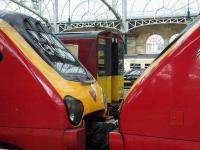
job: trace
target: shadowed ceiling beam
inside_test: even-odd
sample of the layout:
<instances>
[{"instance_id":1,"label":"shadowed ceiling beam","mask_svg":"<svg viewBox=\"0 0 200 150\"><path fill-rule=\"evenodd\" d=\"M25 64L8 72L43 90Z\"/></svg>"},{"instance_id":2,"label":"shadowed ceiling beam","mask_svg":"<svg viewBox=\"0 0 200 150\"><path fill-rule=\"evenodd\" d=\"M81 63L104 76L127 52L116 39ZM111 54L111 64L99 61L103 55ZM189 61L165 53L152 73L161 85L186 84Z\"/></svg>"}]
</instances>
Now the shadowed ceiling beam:
<instances>
[{"instance_id":1,"label":"shadowed ceiling beam","mask_svg":"<svg viewBox=\"0 0 200 150\"><path fill-rule=\"evenodd\" d=\"M101 0L109 9L109 10L113 11L112 12L118 20L121 20L121 18L114 8L112 8L112 6L105 1L107 0Z\"/></svg>"}]
</instances>

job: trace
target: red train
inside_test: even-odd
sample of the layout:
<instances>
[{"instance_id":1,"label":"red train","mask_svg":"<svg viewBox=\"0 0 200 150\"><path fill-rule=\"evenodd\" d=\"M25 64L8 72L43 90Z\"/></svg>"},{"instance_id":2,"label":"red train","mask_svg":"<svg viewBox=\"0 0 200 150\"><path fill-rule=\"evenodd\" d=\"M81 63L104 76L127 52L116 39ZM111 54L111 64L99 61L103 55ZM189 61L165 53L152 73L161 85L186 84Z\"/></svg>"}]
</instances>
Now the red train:
<instances>
[{"instance_id":1,"label":"red train","mask_svg":"<svg viewBox=\"0 0 200 150\"><path fill-rule=\"evenodd\" d=\"M109 137L110 147L111 150L200 150L200 111L199 107L200 103L200 28L200 16L195 21L184 30L160 55L136 82L132 87L121 107L119 118L119 130L115 132L111 132Z\"/></svg>"}]
</instances>

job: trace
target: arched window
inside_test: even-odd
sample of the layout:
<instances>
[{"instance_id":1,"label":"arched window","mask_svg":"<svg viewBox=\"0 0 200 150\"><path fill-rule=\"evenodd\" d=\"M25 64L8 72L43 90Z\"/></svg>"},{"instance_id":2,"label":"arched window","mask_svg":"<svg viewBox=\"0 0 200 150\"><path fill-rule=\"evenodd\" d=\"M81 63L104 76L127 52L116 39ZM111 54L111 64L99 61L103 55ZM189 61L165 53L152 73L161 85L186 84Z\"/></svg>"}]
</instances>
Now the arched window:
<instances>
[{"instance_id":1,"label":"arched window","mask_svg":"<svg viewBox=\"0 0 200 150\"><path fill-rule=\"evenodd\" d=\"M151 35L147 40L146 45L146 53L149 54L159 54L164 48L164 40L160 35L156 34L153 34L155 35Z\"/></svg>"},{"instance_id":2,"label":"arched window","mask_svg":"<svg viewBox=\"0 0 200 150\"><path fill-rule=\"evenodd\" d=\"M170 40L169 38L169 43L170 43L176 39L176 37L180 34L173 34L175 35L171 36Z\"/></svg>"}]
</instances>

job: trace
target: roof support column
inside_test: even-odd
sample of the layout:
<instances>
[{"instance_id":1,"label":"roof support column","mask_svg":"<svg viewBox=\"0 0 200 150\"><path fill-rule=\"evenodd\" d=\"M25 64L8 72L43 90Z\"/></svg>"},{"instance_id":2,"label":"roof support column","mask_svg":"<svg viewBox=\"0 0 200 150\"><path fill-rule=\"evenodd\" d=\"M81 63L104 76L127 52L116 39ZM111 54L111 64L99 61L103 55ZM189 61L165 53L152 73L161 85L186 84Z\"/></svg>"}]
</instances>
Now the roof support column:
<instances>
[{"instance_id":1,"label":"roof support column","mask_svg":"<svg viewBox=\"0 0 200 150\"><path fill-rule=\"evenodd\" d=\"M127 14L127 0L122 0L122 30L121 28L122 32L123 33L127 33L128 31L128 27Z\"/></svg>"},{"instance_id":2,"label":"roof support column","mask_svg":"<svg viewBox=\"0 0 200 150\"><path fill-rule=\"evenodd\" d=\"M127 43L128 37L127 36L128 28L127 13L127 0L122 0L122 17L121 30L124 35L124 42L125 46L124 44L125 48L124 46L125 50L124 52L126 55L127 51Z\"/></svg>"},{"instance_id":3,"label":"roof support column","mask_svg":"<svg viewBox=\"0 0 200 150\"><path fill-rule=\"evenodd\" d=\"M58 18L58 0L54 0L53 13L53 18L54 28L54 32L58 32L57 26Z\"/></svg>"}]
</instances>

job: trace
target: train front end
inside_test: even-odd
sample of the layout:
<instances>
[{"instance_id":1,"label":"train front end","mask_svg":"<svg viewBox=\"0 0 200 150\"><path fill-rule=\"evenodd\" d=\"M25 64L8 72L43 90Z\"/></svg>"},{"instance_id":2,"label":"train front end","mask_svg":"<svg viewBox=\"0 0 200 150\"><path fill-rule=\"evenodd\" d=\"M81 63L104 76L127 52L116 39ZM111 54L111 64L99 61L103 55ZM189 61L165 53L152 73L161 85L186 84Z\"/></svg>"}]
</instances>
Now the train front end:
<instances>
[{"instance_id":1,"label":"train front end","mask_svg":"<svg viewBox=\"0 0 200 150\"><path fill-rule=\"evenodd\" d=\"M80 150L85 149L86 129L88 124L88 120L93 120L104 119L105 115L105 101L100 87L92 76L87 70L63 45L48 29L37 20L28 16L11 12L0 12L0 67L1 71L0 78L1 85L0 90L0 148L8 148L14 146L20 149L33 150L45 149L52 150L76 149Z\"/></svg>"}]
</instances>

